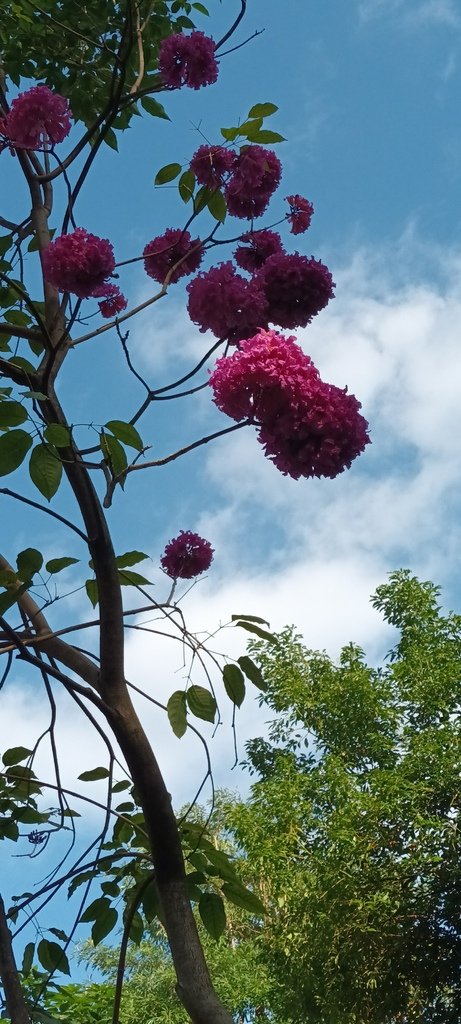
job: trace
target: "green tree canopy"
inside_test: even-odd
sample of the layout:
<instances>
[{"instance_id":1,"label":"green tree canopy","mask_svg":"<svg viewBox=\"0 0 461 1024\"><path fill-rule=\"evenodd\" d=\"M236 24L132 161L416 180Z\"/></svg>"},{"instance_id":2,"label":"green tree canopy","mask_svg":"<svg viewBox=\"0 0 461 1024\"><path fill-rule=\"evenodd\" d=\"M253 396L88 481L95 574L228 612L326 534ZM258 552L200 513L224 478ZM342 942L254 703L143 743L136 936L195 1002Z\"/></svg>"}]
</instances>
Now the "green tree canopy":
<instances>
[{"instance_id":1,"label":"green tree canopy","mask_svg":"<svg viewBox=\"0 0 461 1024\"><path fill-rule=\"evenodd\" d=\"M277 714L267 739L255 739L248 744L248 767L256 777L249 800L230 811L235 830L253 871L262 879L268 916L260 942L270 971L285 983L281 1006L287 1020L320 1024L454 1024L461 1019L460 839L458 834L460 749L459 734L459 690L461 674L461 616L441 614L437 588L402 571L391 574L389 583L378 588L372 603L398 631L398 639L382 667L369 666L360 647L346 646L336 664L325 654L307 650L292 628L282 632L275 643L259 642L252 644L269 687L263 702Z\"/></svg>"}]
</instances>

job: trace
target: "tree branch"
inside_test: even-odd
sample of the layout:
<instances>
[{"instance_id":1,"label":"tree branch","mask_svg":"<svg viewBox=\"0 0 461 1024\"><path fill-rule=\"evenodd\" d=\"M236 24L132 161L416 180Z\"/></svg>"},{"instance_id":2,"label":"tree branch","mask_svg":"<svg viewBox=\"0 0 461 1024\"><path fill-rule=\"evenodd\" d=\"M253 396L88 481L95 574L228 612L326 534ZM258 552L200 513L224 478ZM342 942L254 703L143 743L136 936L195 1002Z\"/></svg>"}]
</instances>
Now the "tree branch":
<instances>
[{"instance_id":1,"label":"tree branch","mask_svg":"<svg viewBox=\"0 0 461 1024\"><path fill-rule=\"evenodd\" d=\"M30 1019L28 1009L22 989L13 952L11 934L8 927L3 899L0 895L0 975L5 995L6 1011L13 1024L30 1024Z\"/></svg>"}]
</instances>

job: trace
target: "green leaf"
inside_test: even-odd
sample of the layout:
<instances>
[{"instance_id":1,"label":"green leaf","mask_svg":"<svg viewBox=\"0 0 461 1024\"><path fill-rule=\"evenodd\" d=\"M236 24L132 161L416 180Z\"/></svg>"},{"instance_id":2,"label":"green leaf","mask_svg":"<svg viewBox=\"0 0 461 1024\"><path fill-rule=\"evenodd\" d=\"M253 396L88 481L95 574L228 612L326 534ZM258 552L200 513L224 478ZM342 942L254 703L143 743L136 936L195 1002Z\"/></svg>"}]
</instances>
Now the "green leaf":
<instances>
[{"instance_id":1,"label":"green leaf","mask_svg":"<svg viewBox=\"0 0 461 1024\"><path fill-rule=\"evenodd\" d=\"M137 945L139 945L143 937L144 931L144 923L143 919L141 915L138 911L135 911L132 921L129 933L129 939Z\"/></svg>"},{"instance_id":2,"label":"green leaf","mask_svg":"<svg viewBox=\"0 0 461 1024\"><path fill-rule=\"evenodd\" d=\"M52 559L47 562L45 566L46 571L51 574L56 574L60 572L71 565L78 563L79 559L63 556L64 557Z\"/></svg>"},{"instance_id":3,"label":"green leaf","mask_svg":"<svg viewBox=\"0 0 461 1024\"><path fill-rule=\"evenodd\" d=\"M204 925L209 934L217 941L224 932L226 925L226 916L223 899L217 893L209 892L204 892L200 898L198 905L199 914Z\"/></svg>"},{"instance_id":4,"label":"green leaf","mask_svg":"<svg viewBox=\"0 0 461 1024\"><path fill-rule=\"evenodd\" d=\"M116 563L119 568L129 567L145 560L150 556L140 551L133 550L116 557Z\"/></svg>"},{"instance_id":5,"label":"green leaf","mask_svg":"<svg viewBox=\"0 0 461 1024\"><path fill-rule=\"evenodd\" d=\"M242 670L250 681L260 690L263 692L267 692L267 684L264 679L261 670L248 655L244 655L237 659Z\"/></svg>"},{"instance_id":6,"label":"green leaf","mask_svg":"<svg viewBox=\"0 0 461 1024\"><path fill-rule=\"evenodd\" d=\"M0 429L4 430L9 428L18 426L26 421L28 418L27 410L18 402L14 401L2 401L0 404Z\"/></svg>"},{"instance_id":7,"label":"green leaf","mask_svg":"<svg viewBox=\"0 0 461 1024\"><path fill-rule=\"evenodd\" d=\"M26 313L20 310L14 309L5 313L4 317L5 321L13 325L20 326L29 326L31 323L31 317Z\"/></svg>"},{"instance_id":8,"label":"green leaf","mask_svg":"<svg viewBox=\"0 0 461 1024\"><path fill-rule=\"evenodd\" d=\"M223 679L226 692L232 702L238 707L240 707L245 697L245 681L241 669L237 666L233 664L226 664L223 669Z\"/></svg>"},{"instance_id":9,"label":"green leaf","mask_svg":"<svg viewBox=\"0 0 461 1024\"><path fill-rule=\"evenodd\" d=\"M227 206L223 195L219 190L215 190L210 196L208 200L208 208L213 217L219 222L224 222L227 212Z\"/></svg>"},{"instance_id":10,"label":"green leaf","mask_svg":"<svg viewBox=\"0 0 461 1024\"><path fill-rule=\"evenodd\" d=\"M104 138L104 142L112 149L118 152L118 141L117 136L113 129L109 127L109 130L105 134Z\"/></svg>"},{"instance_id":11,"label":"green leaf","mask_svg":"<svg viewBox=\"0 0 461 1024\"><path fill-rule=\"evenodd\" d=\"M54 423L47 426L44 431L44 436L48 442L49 442L57 448L64 448L69 446L71 442L71 434L69 428L61 424L54 424Z\"/></svg>"},{"instance_id":12,"label":"green leaf","mask_svg":"<svg viewBox=\"0 0 461 1024\"><path fill-rule=\"evenodd\" d=\"M170 724L175 735L179 738L183 736L187 728L187 713L186 696L185 691L177 690L170 697L167 704L167 713Z\"/></svg>"},{"instance_id":13,"label":"green leaf","mask_svg":"<svg viewBox=\"0 0 461 1024\"><path fill-rule=\"evenodd\" d=\"M116 420L112 420L105 424L115 437L124 444L134 448L138 451L142 451L144 446L141 438L137 430L131 424Z\"/></svg>"},{"instance_id":14,"label":"green leaf","mask_svg":"<svg viewBox=\"0 0 461 1024\"><path fill-rule=\"evenodd\" d=\"M117 923L118 919L118 911L113 907L109 907L105 914L101 914L95 921L91 930L91 935L94 945L96 945L104 939L113 929Z\"/></svg>"},{"instance_id":15,"label":"green leaf","mask_svg":"<svg viewBox=\"0 0 461 1024\"><path fill-rule=\"evenodd\" d=\"M56 452L47 445L40 443L33 448L29 462L29 473L32 481L43 496L49 501L57 491L62 477L62 464Z\"/></svg>"},{"instance_id":16,"label":"green leaf","mask_svg":"<svg viewBox=\"0 0 461 1024\"><path fill-rule=\"evenodd\" d=\"M95 608L99 600L97 583L95 579L90 579L85 582L85 588L89 599L94 609Z\"/></svg>"},{"instance_id":17,"label":"green leaf","mask_svg":"<svg viewBox=\"0 0 461 1024\"><path fill-rule=\"evenodd\" d=\"M163 119L170 120L169 116L165 110L162 104L149 95L141 97L141 104L148 114L152 116L158 117Z\"/></svg>"},{"instance_id":18,"label":"green leaf","mask_svg":"<svg viewBox=\"0 0 461 1024\"><path fill-rule=\"evenodd\" d=\"M16 746L5 751L2 757L2 761L5 766L10 766L17 765L28 758L32 754L31 750L22 746Z\"/></svg>"},{"instance_id":19,"label":"green leaf","mask_svg":"<svg viewBox=\"0 0 461 1024\"><path fill-rule=\"evenodd\" d=\"M151 581L142 575L129 569L118 570L119 583L124 586L150 585Z\"/></svg>"},{"instance_id":20,"label":"green leaf","mask_svg":"<svg viewBox=\"0 0 461 1024\"><path fill-rule=\"evenodd\" d=\"M14 842L18 841L19 835L19 831L18 826L15 821L14 822L10 816L6 818L0 818L0 839L9 839Z\"/></svg>"},{"instance_id":21,"label":"green leaf","mask_svg":"<svg viewBox=\"0 0 461 1024\"><path fill-rule=\"evenodd\" d=\"M162 167L157 173L154 181L154 185L161 185L173 181L181 172L182 168L179 163L172 163Z\"/></svg>"},{"instance_id":22,"label":"green leaf","mask_svg":"<svg viewBox=\"0 0 461 1024\"><path fill-rule=\"evenodd\" d=\"M186 691L186 698L189 709L194 716L205 721L213 723L216 715L217 707L215 699L211 693L205 688L197 685L193 685Z\"/></svg>"},{"instance_id":23,"label":"green leaf","mask_svg":"<svg viewBox=\"0 0 461 1024\"><path fill-rule=\"evenodd\" d=\"M103 453L104 457L110 466L115 477L121 476L127 468L128 462L125 451L120 443L115 437L110 434L101 433L100 438L100 446Z\"/></svg>"},{"instance_id":24,"label":"green leaf","mask_svg":"<svg viewBox=\"0 0 461 1024\"><path fill-rule=\"evenodd\" d=\"M206 186L202 186L195 195L194 200L194 213L198 214L207 207L211 192Z\"/></svg>"},{"instance_id":25,"label":"green leaf","mask_svg":"<svg viewBox=\"0 0 461 1024\"><path fill-rule=\"evenodd\" d=\"M16 561L17 561L18 577L24 582L30 582L35 574L42 568L43 562L43 556L37 549L31 548L27 548L18 554Z\"/></svg>"},{"instance_id":26,"label":"green leaf","mask_svg":"<svg viewBox=\"0 0 461 1024\"><path fill-rule=\"evenodd\" d=\"M116 793L124 791L130 788L131 784L130 780L127 779L116 782L112 787L112 793Z\"/></svg>"},{"instance_id":27,"label":"green leaf","mask_svg":"<svg viewBox=\"0 0 461 1024\"><path fill-rule=\"evenodd\" d=\"M35 373L35 368L31 362L23 357L18 355L16 355L8 360L11 365L19 368L29 375Z\"/></svg>"},{"instance_id":28,"label":"green leaf","mask_svg":"<svg viewBox=\"0 0 461 1024\"><path fill-rule=\"evenodd\" d=\"M239 614L231 615L231 621L235 622L236 620L241 621L255 622L260 624L269 626L270 624L267 620L259 616L253 615Z\"/></svg>"},{"instance_id":29,"label":"green leaf","mask_svg":"<svg viewBox=\"0 0 461 1024\"><path fill-rule=\"evenodd\" d=\"M268 102L266 103L256 104L249 110L248 118L263 118L271 115L276 112L279 108L273 103Z\"/></svg>"},{"instance_id":30,"label":"green leaf","mask_svg":"<svg viewBox=\"0 0 461 1024\"><path fill-rule=\"evenodd\" d=\"M231 882L224 882L222 886L222 891L228 901L245 910L260 917L265 916L265 908L257 895L252 891L237 883Z\"/></svg>"},{"instance_id":31,"label":"green leaf","mask_svg":"<svg viewBox=\"0 0 461 1024\"><path fill-rule=\"evenodd\" d=\"M32 941L26 944L23 955L22 964L21 970L23 977L27 977L31 970L34 956L35 952L35 945Z\"/></svg>"},{"instance_id":32,"label":"green leaf","mask_svg":"<svg viewBox=\"0 0 461 1024\"><path fill-rule=\"evenodd\" d=\"M12 234L8 234L0 237L0 255L3 256L8 250L12 246L13 238Z\"/></svg>"},{"instance_id":33,"label":"green leaf","mask_svg":"<svg viewBox=\"0 0 461 1024\"><path fill-rule=\"evenodd\" d=\"M247 138L253 143L263 144L272 143L277 143L286 141L285 137L284 137L278 133L265 129L255 129L254 131L250 129L247 134Z\"/></svg>"},{"instance_id":34,"label":"green leaf","mask_svg":"<svg viewBox=\"0 0 461 1024\"><path fill-rule=\"evenodd\" d=\"M267 631L262 629L255 624L249 621L238 621L234 623L238 628L239 626L263 639L274 644L279 643L275 635Z\"/></svg>"},{"instance_id":35,"label":"green leaf","mask_svg":"<svg viewBox=\"0 0 461 1024\"><path fill-rule=\"evenodd\" d=\"M192 3L192 8L198 11L204 15L209 17L209 12L205 6L202 3L198 2L194 2L196 3Z\"/></svg>"},{"instance_id":36,"label":"green leaf","mask_svg":"<svg viewBox=\"0 0 461 1024\"><path fill-rule=\"evenodd\" d=\"M23 430L19 429L10 431L0 437L0 476L5 476L17 469L23 461L32 444L32 438Z\"/></svg>"},{"instance_id":37,"label":"green leaf","mask_svg":"<svg viewBox=\"0 0 461 1024\"><path fill-rule=\"evenodd\" d=\"M47 929L61 941L65 943L65 942L69 941L68 935L61 929L53 927L49 927L51 928Z\"/></svg>"},{"instance_id":38,"label":"green leaf","mask_svg":"<svg viewBox=\"0 0 461 1024\"><path fill-rule=\"evenodd\" d=\"M239 134L239 129L236 127L232 128L221 128L220 130L223 137L226 141L231 141L232 143L236 139Z\"/></svg>"},{"instance_id":39,"label":"green leaf","mask_svg":"<svg viewBox=\"0 0 461 1024\"><path fill-rule=\"evenodd\" d=\"M59 971L70 976L70 969L67 957L61 946L51 940L41 939L37 948L37 956L43 968L47 971L51 973L55 971Z\"/></svg>"},{"instance_id":40,"label":"green leaf","mask_svg":"<svg viewBox=\"0 0 461 1024\"><path fill-rule=\"evenodd\" d=\"M108 778L110 773L107 768L100 766L93 769L84 772L78 776L78 780L86 782L100 780Z\"/></svg>"},{"instance_id":41,"label":"green leaf","mask_svg":"<svg viewBox=\"0 0 461 1024\"><path fill-rule=\"evenodd\" d=\"M86 923L96 921L99 915L103 916L111 908L110 900L104 896L103 897L99 897L92 901L81 915L79 919L79 923Z\"/></svg>"},{"instance_id":42,"label":"green leaf","mask_svg":"<svg viewBox=\"0 0 461 1024\"><path fill-rule=\"evenodd\" d=\"M190 170L186 170L181 176L178 183L178 188L181 199L186 203L189 202L193 195L195 187L196 181L194 174Z\"/></svg>"}]
</instances>

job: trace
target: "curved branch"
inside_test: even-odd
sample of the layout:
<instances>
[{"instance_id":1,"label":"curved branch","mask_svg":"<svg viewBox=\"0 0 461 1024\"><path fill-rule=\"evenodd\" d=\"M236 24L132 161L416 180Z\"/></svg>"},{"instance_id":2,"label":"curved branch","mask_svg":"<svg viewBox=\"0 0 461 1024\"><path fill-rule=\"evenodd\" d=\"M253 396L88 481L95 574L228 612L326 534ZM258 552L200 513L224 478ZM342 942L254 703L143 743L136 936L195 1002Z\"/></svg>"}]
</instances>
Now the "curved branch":
<instances>
[{"instance_id":1,"label":"curved branch","mask_svg":"<svg viewBox=\"0 0 461 1024\"><path fill-rule=\"evenodd\" d=\"M29 499L8 488L0 488L0 494L4 494L39 510L49 515L62 523L74 532L86 543L88 543L88 539L84 533L76 526L67 519L51 509L31 499Z\"/></svg>"}]
</instances>

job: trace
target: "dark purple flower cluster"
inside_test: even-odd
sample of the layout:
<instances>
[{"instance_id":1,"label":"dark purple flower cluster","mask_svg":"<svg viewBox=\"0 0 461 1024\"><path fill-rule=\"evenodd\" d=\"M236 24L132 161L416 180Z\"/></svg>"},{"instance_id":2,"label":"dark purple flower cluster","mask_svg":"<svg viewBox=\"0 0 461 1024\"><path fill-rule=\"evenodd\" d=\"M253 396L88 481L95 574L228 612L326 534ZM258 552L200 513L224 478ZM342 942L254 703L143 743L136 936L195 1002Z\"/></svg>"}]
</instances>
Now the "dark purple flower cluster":
<instances>
[{"instance_id":1,"label":"dark purple flower cluster","mask_svg":"<svg viewBox=\"0 0 461 1024\"><path fill-rule=\"evenodd\" d=\"M298 194L285 197L290 206L290 213L287 218L291 225L291 233L294 234L304 233L309 228L314 211L314 207L310 201Z\"/></svg>"},{"instance_id":2,"label":"dark purple flower cluster","mask_svg":"<svg viewBox=\"0 0 461 1024\"><path fill-rule=\"evenodd\" d=\"M190 531L181 531L179 535L167 544L161 560L161 565L167 575L174 579L191 579L206 571L211 565L214 551L210 543L197 534Z\"/></svg>"},{"instance_id":3,"label":"dark purple flower cluster","mask_svg":"<svg viewBox=\"0 0 461 1024\"><path fill-rule=\"evenodd\" d=\"M213 190L222 188L224 184L225 179L232 169L236 156L235 152L222 146L216 146L202 145L194 154L190 163L190 168L197 180L199 184Z\"/></svg>"},{"instance_id":4,"label":"dark purple flower cluster","mask_svg":"<svg viewBox=\"0 0 461 1024\"><path fill-rule=\"evenodd\" d=\"M74 232L60 236L45 249L42 255L43 272L45 280L62 292L70 292L81 298L89 298L99 288L114 271L115 263L113 248L109 241L88 233L84 228L77 228Z\"/></svg>"},{"instance_id":5,"label":"dark purple flower cluster","mask_svg":"<svg viewBox=\"0 0 461 1024\"><path fill-rule=\"evenodd\" d=\"M206 272L201 273L188 284L187 289L189 294L188 310L191 320L198 325L201 332L212 331L216 337L230 340L234 342L246 337L267 321L267 303L262 292L254 288L252 282L237 274L231 261L220 264Z\"/></svg>"},{"instance_id":6,"label":"dark purple flower cluster","mask_svg":"<svg viewBox=\"0 0 461 1024\"><path fill-rule=\"evenodd\" d=\"M273 194L280 182L282 169L280 161L274 153L258 145L250 145L243 148L235 160L231 175L225 187L224 193L228 211L232 215L239 218L252 219L259 217L266 209Z\"/></svg>"},{"instance_id":7,"label":"dark purple flower cluster","mask_svg":"<svg viewBox=\"0 0 461 1024\"><path fill-rule=\"evenodd\" d=\"M199 239L192 239L189 232L178 229L167 229L164 234L156 237L146 245L143 251L145 269L147 274L156 281L163 283L171 269L175 268L169 279L169 283L176 283L181 277L189 275L199 268L203 255L203 251Z\"/></svg>"},{"instance_id":8,"label":"dark purple flower cluster","mask_svg":"<svg viewBox=\"0 0 461 1024\"><path fill-rule=\"evenodd\" d=\"M7 140L9 147L33 150L64 141L70 131L71 125L68 101L62 96L53 92L46 86L40 84L19 95L12 102L9 112L0 121L0 132Z\"/></svg>"},{"instance_id":9,"label":"dark purple flower cluster","mask_svg":"<svg viewBox=\"0 0 461 1024\"><path fill-rule=\"evenodd\" d=\"M106 283L93 291L92 296L103 300L99 302L100 313L103 317L109 319L115 317L118 313L123 311L127 306L127 301L118 286L110 283Z\"/></svg>"},{"instance_id":10,"label":"dark purple flower cluster","mask_svg":"<svg viewBox=\"0 0 461 1024\"><path fill-rule=\"evenodd\" d=\"M215 55L215 42L201 31L193 31L188 37L181 33L168 36L160 44L158 60L158 68L164 83L171 88L179 88L183 85L195 89L212 84L218 79L218 66Z\"/></svg>"},{"instance_id":11,"label":"dark purple flower cluster","mask_svg":"<svg viewBox=\"0 0 461 1024\"><path fill-rule=\"evenodd\" d=\"M291 329L301 326L306 326L318 312L326 306L330 299L334 297L334 284L331 273L325 265L313 258L309 259L299 254L277 253L267 259L255 279L255 285L261 289L268 303L268 321L281 327Z\"/></svg>"},{"instance_id":12,"label":"dark purple flower cluster","mask_svg":"<svg viewBox=\"0 0 461 1024\"><path fill-rule=\"evenodd\" d=\"M269 257L275 254L284 252L282 241L279 234L273 231L261 229L257 231L248 232L241 236L241 241L247 244L238 247L234 255L236 263L243 269L252 274L262 266Z\"/></svg>"},{"instance_id":13,"label":"dark purple flower cluster","mask_svg":"<svg viewBox=\"0 0 461 1024\"><path fill-rule=\"evenodd\" d=\"M230 356L219 359L210 378L215 403L225 413L238 421L247 417L259 426L258 438L266 454L281 472L294 477L334 477L350 466L353 459L362 452L370 440L367 432L368 424L359 411L360 405L355 396L323 381L311 360L291 338L285 338L273 331L261 331L256 336L242 342L239 349Z\"/></svg>"}]
</instances>

